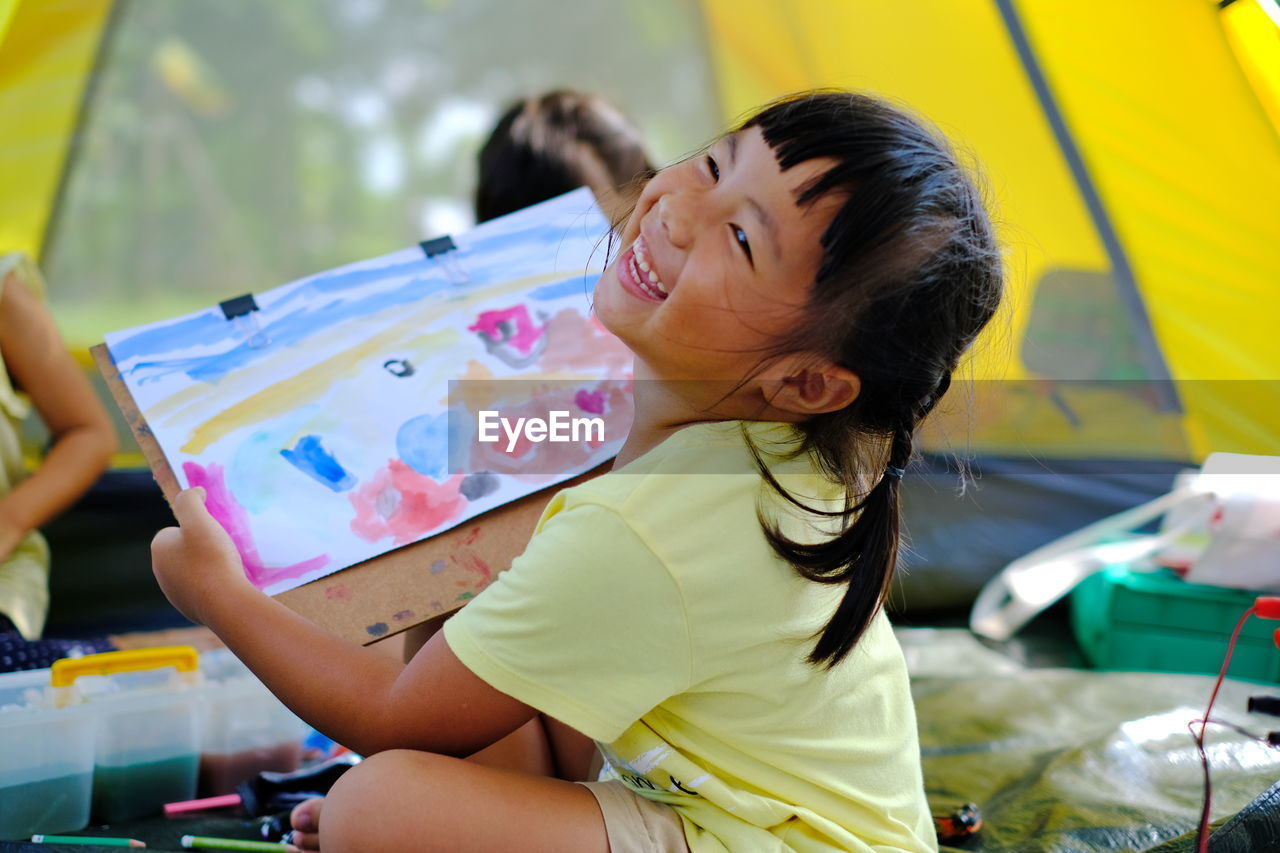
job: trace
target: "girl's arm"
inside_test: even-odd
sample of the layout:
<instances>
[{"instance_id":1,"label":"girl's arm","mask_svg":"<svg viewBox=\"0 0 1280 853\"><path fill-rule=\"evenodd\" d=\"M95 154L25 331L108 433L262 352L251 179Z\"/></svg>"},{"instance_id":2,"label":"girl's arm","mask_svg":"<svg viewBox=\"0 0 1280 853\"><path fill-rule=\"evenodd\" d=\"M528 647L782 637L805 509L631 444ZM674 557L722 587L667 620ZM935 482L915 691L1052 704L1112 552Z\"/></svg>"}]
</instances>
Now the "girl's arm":
<instances>
[{"instance_id":1,"label":"girl's arm","mask_svg":"<svg viewBox=\"0 0 1280 853\"><path fill-rule=\"evenodd\" d=\"M438 632L406 667L382 654L338 638L256 589L248 580L231 539L204 506L202 488L180 492L173 507L181 527L161 530L152 545L154 571L166 596L186 616L209 627L294 712L329 737L365 756L389 748L411 748L458 756L467 755L500 739L533 717L536 710L492 688L463 665L449 649L442 632Z\"/></svg>"},{"instance_id":2,"label":"girl's arm","mask_svg":"<svg viewBox=\"0 0 1280 853\"><path fill-rule=\"evenodd\" d=\"M110 419L80 368L66 348L51 316L12 272L0 282L0 354L15 384L29 395L37 411L52 435L53 444L38 470L0 500L0 559L4 558L29 531L44 524L84 493L104 470L117 444Z\"/></svg>"}]
</instances>

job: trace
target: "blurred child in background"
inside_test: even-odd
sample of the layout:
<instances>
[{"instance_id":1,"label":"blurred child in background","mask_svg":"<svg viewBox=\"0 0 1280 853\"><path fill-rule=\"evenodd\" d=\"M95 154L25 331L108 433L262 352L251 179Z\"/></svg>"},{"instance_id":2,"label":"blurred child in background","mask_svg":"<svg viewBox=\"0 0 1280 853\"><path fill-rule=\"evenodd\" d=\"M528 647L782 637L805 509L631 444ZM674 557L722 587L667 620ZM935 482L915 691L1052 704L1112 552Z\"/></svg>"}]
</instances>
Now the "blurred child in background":
<instances>
[{"instance_id":1,"label":"blurred child in background","mask_svg":"<svg viewBox=\"0 0 1280 853\"><path fill-rule=\"evenodd\" d=\"M640 186L638 181L654 171L643 149L639 132L616 108L597 95L564 90L558 90L516 102L502 115L478 157L479 177L475 201L477 222L482 222L546 200L582 186L590 187L605 214L615 226L630 209Z\"/></svg>"},{"instance_id":2,"label":"blurred child in background","mask_svg":"<svg viewBox=\"0 0 1280 853\"><path fill-rule=\"evenodd\" d=\"M0 255L0 671L43 667L77 647L98 652L107 641L40 640L48 610L49 549L38 528L70 505L91 487L106 467L117 444L112 424L79 365L69 352L42 300L43 282L36 267L23 254ZM26 478L18 428L32 405L49 430L52 442L38 470Z\"/></svg>"}]
</instances>

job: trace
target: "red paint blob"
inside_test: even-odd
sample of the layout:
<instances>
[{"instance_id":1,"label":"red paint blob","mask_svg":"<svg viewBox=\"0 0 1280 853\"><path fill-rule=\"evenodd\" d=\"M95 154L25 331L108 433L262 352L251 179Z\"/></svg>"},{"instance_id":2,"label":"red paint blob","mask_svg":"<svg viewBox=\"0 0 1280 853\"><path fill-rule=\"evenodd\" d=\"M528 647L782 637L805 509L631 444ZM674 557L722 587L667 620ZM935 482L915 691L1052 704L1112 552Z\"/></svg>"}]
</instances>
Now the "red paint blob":
<instances>
[{"instance_id":1,"label":"red paint blob","mask_svg":"<svg viewBox=\"0 0 1280 853\"><path fill-rule=\"evenodd\" d=\"M362 483L360 487L349 494L349 498L356 511L356 517L351 523L351 530L366 541L375 542L391 536L396 547L415 541L458 517L464 512L467 502L460 492L463 475L454 475L443 483L436 483L432 478L417 473L401 460L392 459L387 467Z\"/></svg>"}]
</instances>

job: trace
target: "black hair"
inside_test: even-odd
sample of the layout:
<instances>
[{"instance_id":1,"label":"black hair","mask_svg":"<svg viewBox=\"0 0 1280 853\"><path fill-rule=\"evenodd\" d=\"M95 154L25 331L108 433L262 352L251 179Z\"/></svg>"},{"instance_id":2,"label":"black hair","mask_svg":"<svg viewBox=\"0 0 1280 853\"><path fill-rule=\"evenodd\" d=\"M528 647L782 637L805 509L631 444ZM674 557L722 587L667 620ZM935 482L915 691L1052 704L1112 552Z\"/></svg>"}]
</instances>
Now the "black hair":
<instances>
[{"instance_id":1,"label":"black hair","mask_svg":"<svg viewBox=\"0 0 1280 853\"><path fill-rule=\"evenodd\" d=\"M475 200L477 221L483 222L586 185L598 190L604 187L620 189L653 171L642 148L639 133L618 110L598 96L564 90L559 90L515 103L503 114L478 156L479 178Z\"/></svg>"},{"instance_id":2,"label":"black hair","mask_svg":"<svg viewBox=\"0 0 1280 853\"><path fill-rule=\"evenodd\" d=\"M843 519L841 533L817 544L792 541L761 511L760 520L771 547L809 581L849 585L833 616L819 634L808 660L833 667L851 650L886 600L897 559L900 521L899 481L913 454L914 431L947 390L960 357L992 317L1002 296L1003 270L993 228L977 186L939 132L881 99L860 93L822 91L787 97L768 105L744 122L740 129L759 128L783 171L814 158L833 161L824 173L799 190L797 204L804 207L827 195L840 199L840 206L821 238L822 257L803 320L793 335L777 343L774 354L814 352L855 373L861 382L857 398L844 409L814 416L796 425L802 439L799 453L812 452L822 472L847 491L844 511L830 512L807 506L782 488L752 445L756 463L768 484L787 501L815 514Z\"/></svg>"}]
</instances>

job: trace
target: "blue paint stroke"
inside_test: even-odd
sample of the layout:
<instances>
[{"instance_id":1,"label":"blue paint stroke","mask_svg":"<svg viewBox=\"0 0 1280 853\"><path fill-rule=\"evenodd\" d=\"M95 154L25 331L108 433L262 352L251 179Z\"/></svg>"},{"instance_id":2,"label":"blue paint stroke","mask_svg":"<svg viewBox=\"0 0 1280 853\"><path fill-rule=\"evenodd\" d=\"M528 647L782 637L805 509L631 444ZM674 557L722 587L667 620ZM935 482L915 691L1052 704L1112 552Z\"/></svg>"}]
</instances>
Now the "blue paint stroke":
<instances>
[{"instance_id":1,"label":"blue paint stroke","mask_svg":"<svg viewBox=\"0 0 1280 853\"><path fill-rule=\"evenodd\" d=\"M396 438L397 453L405 463L416 472L440 482L445 481L448 473L449 417L446 413L418 416L403 423L398 430Z\"/></svg>"},{"instance_id":2,"label":"blue paint stroke","mask_svg":"<svg viewBox=\"0 0 1280 853\"><path fill-rule=\"evenodd\" d=\"M205 356L165 360L140 361L124 370L126 374L146 373L139 381L152 381L172 373L184 372L195 381L215 382L227 374L343 322L376 313L386 308L413 303L448 285L416 278L396 289L374 293L357 300L330 300L316 307L302 307L262 327L271 343L264 347L252 348L242 341L226 352ZM142 349L142 343L132 349L125 345L135 343L136 338L164 331L151 342L157 345L167 344L168 350L189 346L207 345L231 338L238 334L230 323L209 314L213 328L200 330L190 319L173 325L185 328L188 337L180 342L168 333L171 327L149 331L111 347L118 364ZM165 349L150 350L157 354ZM211 341L208 336L217 334Z\"/></svg>"},{"instance_id":3,"label":"blue paint stroke","mask_svg":"<svg viewBox=\"0 0 1280 853\"><path fill-rule=\"evenodd\" d=\"M572 296L589 296L593 291L600 274L592 273L585 275L576 275L562 281L542 286L532 291L529 296L536 300L552 300Z\"/></svg>"},{"instance_id":4,"label":"blue paint stroke","mask_svg":"<svg viewBox=\"0 0 1280 853\"><path fill-rule=\"evenodd\" d=\"M195 346L211 346L236 337L239 332L223 316L216 306L201 314L158 327L146 328L133 335L116 341L110 349L118 364L135 357L152 357L175 350ZM274 302L259 298L264 309L258 314L274 313L300 300L305 304L314 302L318 296L361 287L379 281L431 271L425 258L415 261L359 270L321 274L303 282ZM272 333L273 324L264 325L264 331L274 340ZM409 282L423 284L421 278Z\"/></svg>"},{"instance_id":5,"label":"blue paint stroke","mask_svg":"<svg viewBox=\"0 0 1280 853\"><path fill-rule=\"evenodd\" d=\"M299 439L293 449L282 449L279 454L301 471L336 492L348 490L356 484L356 478L344 469L330 453L323 447L318 436L308 435Z\"/></svg>"}]
</instances>

